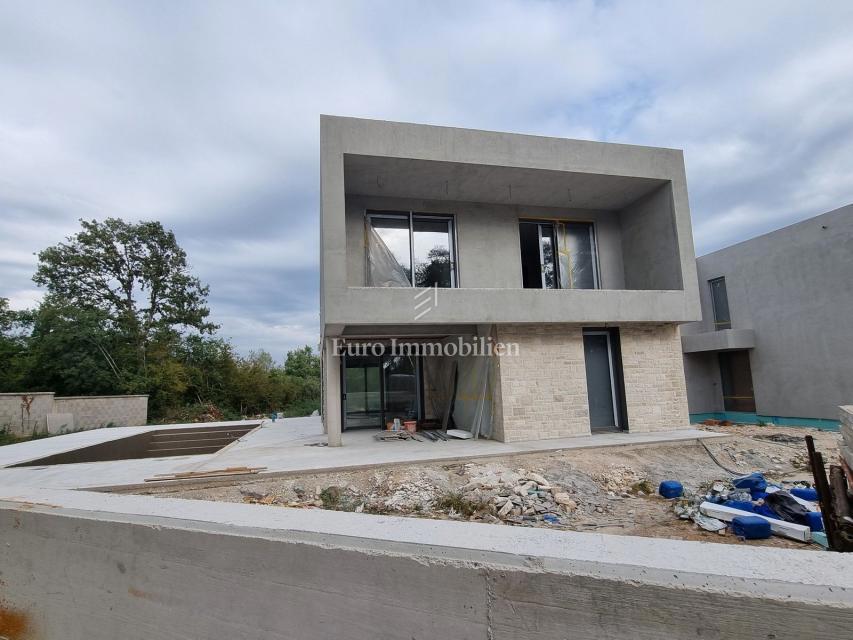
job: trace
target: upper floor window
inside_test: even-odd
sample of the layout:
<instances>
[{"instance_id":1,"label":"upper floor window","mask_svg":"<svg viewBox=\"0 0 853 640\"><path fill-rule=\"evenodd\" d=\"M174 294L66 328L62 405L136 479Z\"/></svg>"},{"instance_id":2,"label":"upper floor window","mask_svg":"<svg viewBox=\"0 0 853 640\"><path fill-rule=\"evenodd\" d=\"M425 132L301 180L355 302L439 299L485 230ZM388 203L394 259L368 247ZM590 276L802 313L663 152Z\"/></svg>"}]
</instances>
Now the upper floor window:
<instances>
[{"instance_id":1,"label":"upper floor window","mask_svg":"<svg viewBox=\"0 0 853 640\"><path fill-rule=\"evenodd\" d=\"M520 221L520 238L523 288L568 289L595 289L600 287L598 274L595 237L593 224L581 222L554 222Z\"/></svg>"},{"instance_id":2,"label":"upper floor window","mask_svg":"<svg viewBox=\"0 0 853 640\"><path fill-rule=\"evenodd\" d=\"M400 287L456 287L454 224L452 216L435 215L410 212L372 212L367 213L367 286Z\"/></svg>"},{"instance_id":3,"label":"upper floor window","mask_svg":"<svg viewBox=\"0 0 853 640\"><path fill-rule=\"evenodd\" d=\"M725 277L719 277L709 281L712 302L715 330L730 329L731 324Z\"/></svg>"}]
</instances>

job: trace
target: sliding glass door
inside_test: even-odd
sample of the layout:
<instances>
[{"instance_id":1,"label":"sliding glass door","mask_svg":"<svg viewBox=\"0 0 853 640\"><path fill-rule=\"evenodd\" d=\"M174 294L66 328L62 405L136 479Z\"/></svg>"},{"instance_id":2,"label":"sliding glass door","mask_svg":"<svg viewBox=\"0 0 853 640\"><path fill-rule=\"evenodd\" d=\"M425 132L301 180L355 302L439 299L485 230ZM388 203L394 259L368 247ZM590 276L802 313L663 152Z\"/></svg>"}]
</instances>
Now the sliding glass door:
<instances>
[{"instance_id":1,"label":"sliding glass door","mask_svg":"<svg viewBox=\"0 0 853 640\"><path fill-rule=\"evenodd\" d=\"M343 365L344 375L343 383L344 429L363 428L380 428L397 417L401 421L420 419L421 381L418 360L412 356L345 356Z\"/></svg>"},{"instance_id":2,"label":"sliding glass door","mask_svg":"<svg viewBox=\"0 0 853 640\"><path fill-rule=\"evenodd\" d=\"M570 289L599 289L594 230L592 223L562 221L554 222L522 221L520 225L520 235L523 288Z\"/></svg>"}]
</instances>

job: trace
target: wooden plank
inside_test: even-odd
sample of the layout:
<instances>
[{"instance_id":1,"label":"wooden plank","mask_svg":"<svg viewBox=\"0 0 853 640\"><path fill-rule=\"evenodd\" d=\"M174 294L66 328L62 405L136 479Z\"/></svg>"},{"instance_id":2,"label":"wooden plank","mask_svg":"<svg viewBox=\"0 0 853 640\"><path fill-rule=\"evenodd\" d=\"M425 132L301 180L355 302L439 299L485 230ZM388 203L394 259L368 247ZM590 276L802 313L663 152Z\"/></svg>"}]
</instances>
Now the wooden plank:
<instances>
[{"instance_id":1,"label":"wooden plank","mask_svg":"<svg viewBox=\"0 0 853 640\"><path fill-rule=\"evenodd\" d=\"M731 522L735 517L744 516L756 516L764 519L770 523L772 532L779 535L804 542L811 541L811 532L809 527L767 517L759 514L709 502L703 502L700 506L700 511L704 514L717 519L727 522Z\"/></svg>"}]
</instances>

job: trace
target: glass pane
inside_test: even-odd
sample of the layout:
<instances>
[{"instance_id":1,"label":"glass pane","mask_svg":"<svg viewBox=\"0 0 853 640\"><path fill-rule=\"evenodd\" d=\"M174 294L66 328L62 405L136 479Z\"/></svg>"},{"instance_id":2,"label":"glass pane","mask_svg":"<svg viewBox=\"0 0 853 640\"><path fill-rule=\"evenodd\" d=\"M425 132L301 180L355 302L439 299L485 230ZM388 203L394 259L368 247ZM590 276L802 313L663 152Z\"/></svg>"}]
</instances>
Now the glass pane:
<instances>
[{"instance_id":1,"label":"glass pane","mask_svg":"<svg viewBox=\"0 0 853 640\"><path fill-rule=\"evenodd\" d=\"M537 223L525 222L520 222L520 245L522 269L522 284L524 288L542 288L542 277L540 260L539 239L539 226Z\"/></svg>"},{"instance_id":2,"label":"glass pane","mask_svg":"<svg viewBox=\"0 0 853 640\"><path fill-rule=\"evenodd\" d=\"M417 374L414 357L409 356L393 356L385 359L383 363L385 386L385 409L386 421L390 421L397 417L402 420L418 418Z\"/></svg>"},{"instance_id":3,"label":"glass pane","mask_svg":"<svg viewBox=\"0 0 853 640\"><path fill-rule=\"evenodd\" d=\"M370 217L371 223L381 239L410 281L411 281L411 261L409 240L410 236L408 215L404 218Z\"/></svg>"},{"instance_id":4,"label":"glass pane","mask_svg":"<svg viewBox=\"0 0 853 640\"><path fill-rule=\"evenodd\" d=\"M544 288L553 289L557 287L554 247L555 246L553 225L549 224L540 224L540 238L542 273L542 279Z\"/></svg>"},{"instance_id":5,"label":"glass pane","mask_svg":"<svg viewBox=\"0 0 853 640\"><path fill-rule=\"evenodd\" d=\"M425 219L415 216L413 220L413 230L414 234L413 245L415 265L415 287L430 287L435 286L447 288L453 286L452 274L450 221L446 220Z\"/></svg>"},{"instance_id":6,"label":"glass pane","mask_svg":"<svg viewBox=\"0 0 853 640\"><path fill-rule=\"evenodd\" d=\"M377 427L381 425L381 395L379 358L371 357L347 357L345 372L346 398L345 407L346 421L345 428L362 427Z\"/></svg>"},{"instance_id":7,"label":"glass pane","mask_svg":"<svg viewBox=\"0 0 853 640\"><path fill-rule=\"evenodd\" d=\"M608 348L608 336L601 334L591 334L583 336L590 424L592 429L617 426L614 408L610 355Z\"/></svg>"},{"instance_id":8,"label":"glass pane","mask_svg":"<svg viewBox=\"0 0 853 640\"><path fill-rule=\"evenodd\" d=\"M717 330L727 329L731 328L730 317L725 278L718 278L713 280L709 281L711 291L715 328Z\"/></svg>"},{"instance_id":9,"label":"glass pane","mask_svg":"<svg viewBox=\"0 0 853 640\"><path fill-rule=\"evenodd\" d=\"M596 283L594 263L594 246L592 232L592 225L587 223L559 223L558 245L560 265L561 287L569 289L596 289Z\"/></svg>"}]
</instances>

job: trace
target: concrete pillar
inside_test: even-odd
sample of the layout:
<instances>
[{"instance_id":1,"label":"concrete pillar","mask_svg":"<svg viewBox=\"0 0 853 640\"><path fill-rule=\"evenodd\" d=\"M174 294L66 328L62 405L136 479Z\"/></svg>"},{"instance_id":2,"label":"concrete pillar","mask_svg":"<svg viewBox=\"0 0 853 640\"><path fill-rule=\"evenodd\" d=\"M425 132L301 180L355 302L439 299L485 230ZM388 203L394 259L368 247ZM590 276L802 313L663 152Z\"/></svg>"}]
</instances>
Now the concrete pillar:
<instances>
[{"instance_id":1,"label":"concrete pillar","mask_svg":"<svg viewBox=\"0 0 853 640\"><path fill-rule=\"evenodd\" d=\"M324 416L324 424L329 446L342 446L341 434L342 430L341 417L341 357L335 353L333 339L326 339L324 353L324 365L323 374L325 379Z\"/></svg>"}]
</instances>

